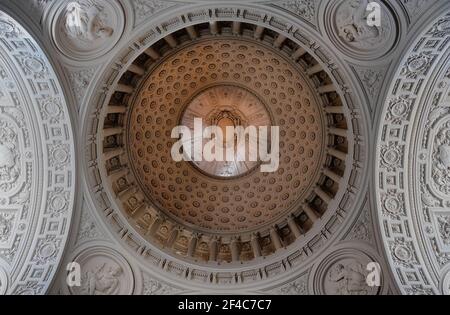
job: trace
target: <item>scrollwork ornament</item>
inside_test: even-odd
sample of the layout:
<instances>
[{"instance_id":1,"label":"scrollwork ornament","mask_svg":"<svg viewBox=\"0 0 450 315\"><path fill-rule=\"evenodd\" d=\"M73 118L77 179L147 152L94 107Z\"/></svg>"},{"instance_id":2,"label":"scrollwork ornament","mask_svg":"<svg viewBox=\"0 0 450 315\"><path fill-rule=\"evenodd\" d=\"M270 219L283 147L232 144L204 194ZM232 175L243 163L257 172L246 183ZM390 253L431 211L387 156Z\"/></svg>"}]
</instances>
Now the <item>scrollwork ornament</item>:
<instances>
[{"instance_id":1,"label":"scrollwork ornament","mask_svg":"<svg viewBox=\"0 0 450 315\"><path fill-rule=\"evenodd\" d=\"M380 287L370 287L366 282L369 272L366 267L372 262L376 262L376 260L368 254L357 249L353 249L342 247L321 260L319 264L315 267L311 273L310 280L310 292L314 294L331 295L376 295L382 292L382 282Z\"/></svg>"},{"instance_id":2,"label":"scrollwork ornament","mask_svg":"<svg viewBox=\"0 0 450 315\"><path fill-rule=\"evenodd\" d=\"M68 111L58 79L44 53L32 37L16 21L0 11L1 33L0 50L1 56L0 60L0 263L3 267L6 262L8 294L41 294L46 292L57 269L69 231L74 203L75 183L75 168L73 164L74 145L72 129ZM65 196L65 202L62 210L60 201L47 199L46 191L58 191ZM64 156L55 150L51 159L46 149L55 144L66 150ZM53 216L48 212L52 208L46 203L51 203L60 210L58 216ZM2 278L1 290L4 291L4 282Z\"/></svg>"},{"instance_id":3,"label":"scrollwork ornament","mask_svg":"<svg viewBox=\"0 0 450 315\"><path fill-rule=\"evenodd\" d=\"M134 9L135 17L135 27L142 23L147 19L151 17L161 11L175 5L173 2L165 0L164 1L158 0L133 0L132 3Z\"/></svg>"},{"instance_id":4,"label":"scrollwork ornament","mask_svg":"<svg viewBox=\"0 0 450 315\"><path fill-rule=\"evenodd\" d=\"M69 292L74 295L131 295L134 290L134 273L126 259L120 254L111 248L102 246L94 246L83 251L73 260L81 266L81 287L72 287L68 288Z\"/></svg>"},{"instance_id":5,"label":"scrollwork ornament","mask_svg":"<svg viewBox=\"0 0 450 315\"><path fill-rule=\"evenodd\" d=\"M409 115L412 107L412 100L407 97L397 97L399 98L392 99L390 102L387 114L387 118L395 124L399 124L402 121L408 118Z\"/></svg>"},{"instance_id":6,"label":"scrollwork ornament","mask_svg":"<svg viewBox=\"0 0 450 315\"><path fill-rule=\"evenodd\" d=\"M438 133L435 138L433 151L432 158L433 162L432 171L432 177L435 183L438 190L442 193L446 195L450 195L450 120L441 127Z\"/></svg>"},{"instance_id":7,"label":"scrollwork ornament","mask_svg":"<svg viewBox=\"0 0 450 315\"><path fill-rule=\"evenodd\" d=\"M444 244L444 245L449 246L450 244L450 215L439 215L437 216L438 230L441 239Z\"/></svg>"}]
</instances>

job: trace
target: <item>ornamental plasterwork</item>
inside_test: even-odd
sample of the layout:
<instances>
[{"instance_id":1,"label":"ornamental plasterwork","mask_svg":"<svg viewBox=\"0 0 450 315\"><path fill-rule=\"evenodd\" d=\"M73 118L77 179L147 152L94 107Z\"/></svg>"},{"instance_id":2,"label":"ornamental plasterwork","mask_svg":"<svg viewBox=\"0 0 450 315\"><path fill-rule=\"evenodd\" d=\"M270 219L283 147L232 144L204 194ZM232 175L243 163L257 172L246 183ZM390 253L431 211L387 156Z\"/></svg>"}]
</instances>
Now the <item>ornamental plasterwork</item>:
<instances>
[{"instance_id":1,"label":"ornamental plasterwork","mask_svg":"<svg viewBox=\"0 0 450 315\"><path fill-rule=\"evenodd\" d=\"M345 240L350 241L359 241L366 242L374 246L374 241L373 219L372 221L370 206L367 198L363 206L359 217L351 229L347 236L346 234Z\"/></svg>"},{"instance_id":2,"label":"ornamental plasterwork","mask_svg":"<svg viewBox=\"0 0 450 315\"><path fill-rule=\"evenodd\" d=\"M428 0L401 0L402 5L404 6L409 16L410 21L413 22L417 19L419 18L420 14L424 12L430 4L432 2Z\"/></svg>"},{"instance_id":3,"label":"ornamental plasterwork","mask_svg":"<svg viewBox=\"0 0 450 315\"><path fill-rule=\"evenodd\" d=\"M448 154L445 116L450 113L450 107L444 96L450 69L436 70L436 65L445 63L442 56L442 38L448 36L449 18L443 17L431 27L429 32L403 62L398 74L394 93L387 98L383 119L386 124L382 131L387 140L380 144L376 175L380 177L384 185L376 196L383 233L388 241L387 246L393 268L404 293L411 294L450 293L449 201L446 169L448 165ZM20 102L20 97L9 92L13 87L5 85L0 92L0 107L4 108L1 123L6 126L4 134L23 130L23 138L0 137L0 180L4 183L0 186L11 195L0 200L0 292L29 293L44 293L47 287L39 281L24 281L14 288L15 280L9 278L10 267L20 256L28 227L20 217L30 215L34 209L28 201L35 195L32 173L33 151L28 154L14 154L14 148L25 148L34 145L26 112L7 104ZM92 264L82 280L95 284L82 286L83 294L126 293L162 294L187 292L171 285L179 280L170 277L184 272L177 263L165 265L169 275L168 284L154 279L153 270L144 261L144 268L153 272L143 274L143 286L137 285L132 289L123 285L126 277L135 277L138 273L128 273L127 264L136 259L122 256L102 258L106 263ZM354 253L324 267L317 291L350 294L372 294L357 281L348 287L349 280L357 279L367 256L373 258L370 253ZM114 21L104 16L103 25L90 35L74 33L69 40L83 52L69 58L72 67L81 60L94 60L109 51L121 63L125 53L119 57ZM349 16L339 7L339 28L345 30L333 38L327 33L339 49L352 60L376 60L380 56L390 53L396 41L379 42L356 36L347 36L344 20L358 21L358 15ZM37 119L44 121L45 134L51 139L55 137L67 138L68 115L63 97L56 95L42 95L33 100ZM35 266L56 265L66 238L56 236L55 226L49 226L52 235L39 237L35 249L30 250L30 258ZM68 179L59 176L75 162L71 146L58 140L41 146L48 156L56 187ZM56 221L67 220L72 210L73 194L58 187L51 188L41 199L48 204L43 214ZM151 17L167 13L176 2L134 0L122 9L126 12L135 11L134 27L146 22L152 26ZM106 237L102 230L103 222L97 222L91 209L83 209L76 245L79 249ZM39 61L40 53L27 53L15 56L17 64L38 86L48 77L54 75L50 66ZM355 67L356 72L372 106L378 103L376 99L386 80L384 69ZM88 89L94 86L94 70L78 68L68 79L79 107L90 93ZM291 12L295 17L314 23L317 1L278 1L277 6ZM416 126L411 124L417 115L418 108L424 107L418 97L426 84L438 71L441 76L437 81L445 84L430 90L436 91L426 107L426 120ZM350 232L346 240L360 241L372 238L365 227L371 223L370 213L364 209ZM272 292L279 294L302 294L308 292L308 277L300 277ZM417 21L432 1L420 0L401 0L412 21ZM411 196L407 192L413 181L406 179L407 168L417 170L417 186L415 192L417 206L411 207ZM419 154L409 152L408 141L414 138L412 130L424 129L424 136L419 138L423 145ZM22 37L22 30L14 24L0 24L0 35L9 38ZM133 48L138 50L158 39L157 31L153 29ZM416 241L411 216L412 210L417 216L425 239ZM86 46L85 36L98 36L104 45L100 48ZM128 249L136 245L125 225L118 238L126 240ZM164 32L180 26L180 21L168 20L161 25ZM52 1L35 0L40 16ZM430 263L437 266L437 275L429 276L424 266ZM322 239L313 244L313 253L327 246ZM417 241L426 243L426 254L418 252ZM308 263L308 256L303 254L296 258L298 263ZM308 40L306 47L315 50L318 44ZM30 272L39 277L43 271L38 268ZM409 160L415 156L418 162L412 166ZM270 21L270 26L277 25L280 21ZM12 204L18 209L3 209ZM323 1L328 7L333 5L331 1ZM106 198L100 192L94 198ZM106 9L107 16L116 14ZM158 258L149 257L156 265ZM231 11L223 10L224 17ZM397 17L388 17L389 23ZM329 57L329 51L321 51ZM399 33L393 28L390 33ZM413 229L413 236L407 235ZM191 17L197 17L197 11ZM99 114L94 110L90 114ZM66 20L68 16L61 14Z\"/></svg>"},{"instance_id":4,"label":"ornamental plasterwork","mask_svg":"<svg viewBox=\"0 0 450 315\"><path fill-rule=\"evenodd\" d=\"M306 295L311 294L308 290L308 277L309 273L305 273L299 277L295 280L287 284L283 285L278 288L274 290L270 291L269 290L270 294L287 295Z\"/></svg>"},{"instance_id":5,"label":"ornamental plasterwork","mask_svg":"<svg viewBox=\"0 0 450 315\"><path fill-rule=\"evenodd\" d=\"M368 99L370 106L372 114L376 111L376 105L379 100L380 94L387 71L387 67L379 65L379 66L372 68L365 67L354 65L353 68L361 84L364 89Z\"/></svg>"},{"instance_id":6,"label":"ornamental plasterwork","mask_svg":"<svg viewBox=\"0 0 450 315\"><path fill-rule=\"evenodd\" d=\"M391 266L403 293L407 294L432 293L436 294L448 292L446 285L448 277L443 274L450 263L448 241L448 211L449 207L448 172L449 163L448 146L449 124L448 124L450 80L448 74L450 55L450 28L446 27L450 24L450 13L440 18L420 36L404 58L398 71L386 102L379 133L376 173L376 184L379 218L385 243L388 243L388 252Z\"/></svg>"},{"instance_id":7,"label":"ornamental plasterwork","mask_svg":"<svg viewBox=\"0 0 450 315\"><path fill-rule=\"evenodd\" d=\"M160 11L178 5L174 2L163 0L131 0L131 4L133 8L135 17L134 26L136 27L160 12Z\"/></svg>"},{"instance_id":8,"label":"ornamental plasterwork","mask_svg":"<svg viewBox=\"0 0 450 315\"><path fill-rule=\"evenodd\" d=\"M58 266L69 231L75 195L74 144L69 114L61 88L48 61L35 41L13 20L5 14L0 14L0 28L2 33L0 67L0 210L0 292L23 294L40 294L45 292Z\"/></svg>"},{"instance_id":9,"label":"ornamental plasterwork","mask_svg":"<svg viewBox=\"0 0 450 315\"><path fill-rule=\"evenodd\" d=\"M170 295L179 294L183 292L184 291L180 289L169 285L154 278L145 273L143 273L143 284L142 295Z\"/></svg>"},{"instance_id":10,"label":"ornamental plasterwork","mask_svg":"<svg viewBox=\"0 0 450 315\"><path fill-rule=\"evenodd\" d=\"M125 221L121 214L111 207L108 190L91 176L87 175L89 179L88 188L94 202L98 209L104 209L100 213L103 217L106 213L111 219L109 224L113 224L119 232L118 237L124 245L128 247L147 269L153 273L162 267L168 277L177 279L183 284L187 274L190 278L189 283L194 283L200 287L211 287L217 284L231 288L237 285L236 280L253 285L257 285L263 275L263 279L274 277L274 279L283 273L283 264L288 264L297 270L299 265L303 265L318 253L328 247L334 231L338 230L343 218L347 215L344 211L339 211L339 219L335 216L327 218L329 229L323 231L326 237L317 236L311 239L309 247L291 253L286 257L266 262L264 267L259 269L245 268L240 268L240 274L237 278L231 272L213 272L211 277L209 271L162 254L158 251L149 247L147 243L143 243L141 239ZM273 16L267 20L267 27L274 29L281 33L294 38L298 37L299 43L304 42L307 50L328 66L334 64L329 70L339 74L339 85L345 95L346 102L352 102L356 121L366 116L355 107L357 103L349 91L351 87L341 80L345 77L336 64L325 56L330 55L316 41L297 31L299 26L292 21L284 21L280 18ZM117 81L123 73L127 63L131 62L135 56L163 37L168 35L183 24L183 20L177 17L173 17L160 24L158 30L164 32L159 35L153 27L148 29L146 33L139 34L140 41L136 41L137 46L130 47L122 51L113 63L120 66L113 66L105 75L106 81L98 83L102 87ZM197 9L195 15L185 11L184 17L193 17L200 24L202 17L206 22L213 13L217 19L224 18L228 20L235 18L239 14L240 21L248 19L249 24L255 17L260 15L260 20L264 21L261 11L248 9L234 10L218 7L213 10L205 10ZM340 205L345 208L350 207L354 202L359 203L358 178L359 172L355 170L352 179L352 189L347 191ZM90 104L92 112L87 114L97 113L112 93L111 89L102 89L103 93L97 97L92 99ZM93 144L98 127L95 121L86 119L85 138L87 142ZM91 158L85 161L89 173L98 173L98 165L95 161L98 152L91 151L85 155ZM359 160L358 165L364 166L364 150L361 146L363 128L359 128L355 148L358 152L357 156ZM214 283L204 282L208 278L213 279ZM135 250L144 248L144 244L146 249L144 252ZM86 146L89 150L95 148L92 146ZM359 127L365 126L362 120ZM292 36L285 32L289 29ZM111 163L112 168L117 167ZM140 51L135 51L138 46ZM127 207L131 207L128 202ZM201 14L204 10L205 14ZM120 67L121 63L124 67Z\"/></svg>"},{"instance_id":11,"label":"ornamental plasterwork","mask_svg":"<svg viewBox=\"0 0 450 315\"><path fill-rule=\"evenodd\" d=\"M114 47L121 38L125 27L124 10L121 4L116 0L80 0L78 1L62 1L56 4L53 12L54 16L50 21L51 24L50 29L51 37L55 46L63 55L72 60L81 61L91 60L103 56Z\"/></svg>"},{"instance_id":12,"label":"ornamental plasterwork","mask_svg":"<svg viewBox=\"0 0 450 315\"><path fill-rule=\"evenodd\" d=\"M67 68L69 80L71 84L71 88L77 102L77 109L78 111L82 110L84 97L87 95L89 87L95 74L96 68L94 67L88 67L90 68L75 69L71 68Z\"/></svg>"},{"instance_id":13,"label":"ornamental plasterwork","mask_svg":"<svg viewBox=\"0 0 450 315\"><path fill-rule=\"evenodd\" d=\"M316 17L317 7L320 1L316 0L285 0L281 1L276 1L273 5L284 9L289 11L299 17L315 25L316 25Z\"/></svg>"},{"instance_id":14,"label":"ornamental plasterwork","mask_svg":"<svg viewBox=\"0 0 450 315\"><path fill-rule=\"evenodd\" d=\"M87 205L85 200L83 197L83 201L81 209L81 216L79 220L79 225L75 242L75 246L80 246L87 242L101 239L105 239L104 233L101 229L91 213L91 211Z\"/></svg>"},{"instance_id":15,"label":"ornamental plasterwork","mask_svg":"<svg viewBox=\"0 0 450 315\"><path fill-rule=\"evenodd\" d=\"M446 199L450 197L450 176L449 172L450 168L450 119L441 123L437 130L437 133L434 138L432 158L433 163L431 167L431 175L433 179L433 186L437 193Z\"/></svg>"}]
</instances>

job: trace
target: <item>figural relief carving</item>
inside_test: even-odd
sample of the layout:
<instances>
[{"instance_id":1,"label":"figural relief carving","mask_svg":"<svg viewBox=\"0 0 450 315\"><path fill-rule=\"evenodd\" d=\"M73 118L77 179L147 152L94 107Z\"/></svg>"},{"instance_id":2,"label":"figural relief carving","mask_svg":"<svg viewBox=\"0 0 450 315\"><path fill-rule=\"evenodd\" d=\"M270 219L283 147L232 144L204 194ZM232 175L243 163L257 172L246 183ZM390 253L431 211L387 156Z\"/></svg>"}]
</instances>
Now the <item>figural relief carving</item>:
<instances>
[{"instance_id":1,"label":"figural relief carving","mask_svg":"<svg viewBox=\"0 0 450 315\"><path fill-rule=\"evenodd\" d=\"M15 218L15 215L10 213L4 212L5 213L0 213L0 244L8 241L11 235L13 228L13 222Z\"/></svg>"},{"instance_id":2,"label":"figural relief carving","mask_svg":"<svg viewBox=\"0 0 450 315\"><path fill-rule=\"evenodd\" d=\"M135 18L135 26L136 26L142 23L147 19L159 12L175 5L175 3L170 1L164 0L165 1L159 0L132 0L132 5L134 10Z\"/></svg>"},{"instance_id":3,"label":"figural relief carving","mask_svg":"<svg viewBox=\"0 0 450 315\"><path fill-rule=\"evenodd\" d=\"M143 290L142 294L145 295L171 295L176 294L180 292L180 290L174 287L168 285L164 283L152 278L146 274L144 274L143 277Z\"/></svg>"},{"instance_id":4,"label":"figural relief carving","mask_svg":"<svg viewBox=\"0 0 450 315\"><path fill-rule=\"evenodd\" d=\"M371 253L367 253L360 250L351 248L351 244L348 248L342 246L323 259L314 268L312 273L315 277L310 277L310 286L315 294L336 295L375 295L380 293L384 290L382 280L379 286L369 286L367 283L369 272L367 267L369 263L378 262Z\"/></svg>"},{"instance_id":5,"label":"figural relief carving","mask_svg":"<svg viewBox=\"0 0 450 315\"><path fill-rule=\"evenodd\" d=\"M104 7L97 3L84 1L85 2L72 2L68 4L64 18L65 22L65 33L70 37L86 42L90 42L95 40L104 39L112 36L114 32L114 29L108 25L107 16L104 11Z\"/></svg>"},{"instance_id":6,"label":"figural relief carving","mask_svg":"<svg viewBox=\"0 0 450 315\"><path fill-rule=\"evenodd\" d=\"M450 85L448 74L448 62L450 58L449 33L446 29L450 18L448 12L431 24L420 37L413 43L400 64L392 83L382 119L380 138L377 144L377 152L380 163L375 172L378 208L383 215L379 217L383 239L387 246L391 267L403 294L437 294L443 291L442 285L445 281L445 272L450 262L448 211L450 190L448 173L450 165L449 111L448 100ZM386 148L397 148L397 154L388 154L393 158L387 159L394 161L394 156L409 156L400 163L386 163ZM394 195L398 201L393 201Z\"/></svg>"},{"instance_id":7,"label":"figural relief carving","mask_svg":"<svg viewBox=\"0 0 450 315\"><path fill-rule=\"evenodd\" d=\"M439 231L440 237L443 242L445 246L450 246L450 214L448 215L441 215L437 216L438 229Z\"/></svg>"},{"instance_id":8,"label":"figural relief carving","mask_svg":"<svg viewBox=\"0 0 450 315\"><path fill-rule=\"evenodd\" d=\"M432 158L433 163L432 170L432 177L434 181L436 188L442 193L450 197L450 130L450 121L448 121L439 128L439 131L434 140L434 146Z\"/></svg>"},{"instance_id":9,"label":"figural relief carving","mask_svg":"<svg viewBox=\"0 0 450 315\"><path fill-rule=\"evenodd\" d=\"M310 22L315 22L316 6L315 0L290 0L286 1L283 1L274 5L276 5L286 9L299 16Z\"/></svg>"},{"instance_id":10,"label":"figural relief carving","mask_svg":"<svg viewBox=\"0 0 450 315\"><path fill-rule=\"evenodd\" d=\"M344 1L339 1L329 2L327 9L327 18L325 21L325 26L331 39L346 55L359 60L375 59L387 54L395 44L397 31L396 25L394 17L387 7L381 2L381 26L368 24L368 18L371 11L368 10L369 0L346 0Z\"/></svg>"},{"instance_id":11,"label":"figural relief carving","mask_svg":"<svg viewBox=\"0 0 450 315\"><path fill-rule=\"evenodd\" d=\"M349 260L347 261L341 261L333 265L328 272L326 281L328 282L328 286L334 288L329 289L331 294L340 295L367 295L368 293L366 282L366 272L362 264L355 260Z\"/></svg>"},{"instance_id":12,"label":"figural relief carving","mask_svg":"<svg viewBox=\"0 0 450 315\"><path fill-rule=\"evenodd\" d=\"M121 37L124 27L123 9L117 1L95 0L82 0L62 3L57 13L58 17L54 20L53 31L54 42L61 52L72 59L83 60L95 59L106 54L117 42Z\"/></svg>"},{"instance_id":13,"label":"figural relief carving","mask_svg":"<svg viewBox=\"0 0 450 315\"><path fill-rule=\"evenodd\" d=\"M70 293L76 295L129 295L133 293L134 289L134 275L130 266L123 256L111 248L100 246L95 246L87 249L81 252L74 261L81 266L81 287L72 287L68 288Z\"/></svg>"},{"instance_id":14,"label":"figural relief carving","mask_svg":"<svg viewBox=\"0 0 450 315\"><path fill-rule=\"evenodd\" d=\"M18 136L17 134L18 130L9 119L7 120L5 116L0 115L0 191L5 194L7 194L17 186L17 181L21 173L21 155Z\"/></svg>"},{"instance_id":15,"label":"figural relief carving","mask_svg":"<svg viewBox=\"0 0 450 315\"><path fill-rule=\"evenodd\" d=\"M248 43L236 43L239 39L222 44L221 39L216 39L211 43L200 37L213 31L209 21L210 12L227 19L220 23L231 24L230 19L246 20L240 27L253 24L252 19L260 15L260 11L251 9L242 11L220 7L184 13L185 22L175 17L139 33L135 44L125 48L129 52L125 57L119 54L114 60L112 68L98 76L103 79L98 84L101 97L92 101L85 117L86 131L83 137L87 143L85 155L88 159L89 171L96 172L101 169L100 177L88 177L89 194L97 210L113 204L111 216L115 222L108 222L107 227L111 229L113 224L121 228L128 220L123 213L133 214L133 229L128 229L127 235L121 235L128 247L133 243L146 250L136 253L146 261L145 268L158 272L162 271L178 279L180 285L194 282L198 285L219 288L226 283L231 288L243 283L256 286L269 277L286 285L287 279L280 280L285 272L283 258L292 266L301 266L324 250L339 229L350 223L350 219L344 222L333 214L322 221L334 226L325 232L328 236L316 235L314 248L300 249L300 243L289 248L288 242L294 240L295 234L288 241L289 229L295 230L296 222L290 221L290 228L286 226L278 231L274 227L269 231L270 235L262 237L248 234L241 238L216 238L206 233L196 234L189 229L175 225L171 216L167 216L157 209L167 210L162 203L171 203L174 212L183 213L184 217L204 229L207 225L220 224L219 233L247 224L250 220L263 223L290 195L276 181L266 178L267 184L261 180L249 181L249 185L237 185L212 183L210 190L204 174L194 174L181 190L173 188L185 182L176 178L197 171L188 165L187 173L179 170L179 166L169 167L170 159L161 156L146 164L139 161L146 155L164 154L165 143L156 143L159 139L164 142L165 128L178 120L172 115L188 101L189 95L208 82L216 80L231 80L236 84L249 84L248 90L262 89L265 82L285 65L284 58L282 63L264 47L257 49L254 54L249 54L251 47ZM276 116L284 114L284 107L277 104L286 99L288 116L282 117L281 124L287 126L297 126L296 113L308 114L297 119L300 125L316 124L320 118L307 112L315 104L311 98L303 96L298 104L287 101L298 93L308 91L307 86L301 83L289 89L295 71L288 70L276 75L277 82L269 83L267 89L261 90L261 94L276 111ZM99 124L90 120L100 118L100 110L106 114L114 101L121 104L121 95L110 82L124 78L129 88L126 97L132 96L133 79L123 77L128 67L125 63L144 61L151 57L142 55L143 49L159 60L158 66L153 69L155 76L147 76L156 83L143 88L142 97L132 102L129 113L133 113L131 129L121 125L120 120L126 112L117 109ZM356 171L352 182L357 191L351 190L343 191L335 201L326 193L319 192L323 197L314 199L309 210L298 218L300 224L309 220L322 224L315 213L319 207L325 212L328 203L341 204L343 209L351 208L354 202L360 202L358 185L360 172ZM175 25L179 27L183 23L194 25L198 39L188 49L179 49L175 54L158 54L159 48L151 45L158 41L175 43L169 37ZM366 165L364 142L353 143L352 132L356 131L358 140L365 138L366 128L352 128L349 123L349 148L333 151L336 156L329 156L337 170L343 168L345 163L337 160L350 160L350 156L359 161L350 165ZM330 101L343 109L344 113L336 115L336 121L344 127L347 117L347 110L354 113L355 120L366 120L366 115L360 111L360 103L348 87L342 99L340 92L330 96ZM155 192L160 180L166 182L173 179L173 185L167 185L165 191L159 191L157 207L150 206L140 190L141 180L145 183L147 174L162 166L168 169L168 174L159 174L145 185L149 193ZM305 132L288 132L291 138L310 144L318 142L317 126ZM267 22L267 28L282 30L280 38L288 37L289 22L280 17ZM129 156L122 154L118 140L125 131L133 135L128 138L130 146L136 145ZM212 264L217 261L230 266L230 272L208 271L199 261ZM140 181L134 180L135 172L126 172L125 167L127 158L134 159L139 167ZM278 175L292 182L292 187L298 190L301 182L285 170ZM334 83L340 80L351 84L345 72L338 69L330 79ZM254 197L266 195L272 189L280 200L276 205L273 198L269 194L262 203L253 202ZM315 59L319 54L323 60L328 47L316 47L310 54ZM312 164L303 165L296 163L291 169L299 168L298 173L306 173L313 168ZM253 267L253 260L259 256L265 256L264 269ZM299 155L307 154L305 161L315 154L315 150L304 147L298 150ZM228 204L247 201L250 215L245 214L245 208L238 206L231 208ZM240 193L250 187L252 183L260 183L258 193ZM153 242L164 245L170 256L163 256L155 247ZM118 127L108 130L109 135L103 138L99 136L105 125ZM333 140L345 147L345 136L333 135ZM188 269L178 256L183 256L196 266ZM285 258L274 254L277 249L287 247ZM203 212L189 211L182 205L192 198L188 206ZM305 234L308 240L316 234L297 230L297 235ZM138 233L151 233L151 238L142 241ZM159 83L172 87L174 92L166 93L165 87L158 88ZM283 145L288 150L295 151L295 145L287 142ZM344 171L340 183L347 182L349 173ZM324 185L323 190L333 186L333 180L329 179ZM154 130L139 130L136 126L153 126ZM97 153L103 150L108 156L106 161ZM120 198L110 200L110 193L120 194ZM278 99L273 93L283 86L285 91L280 91ZM271 214L265 213L260 205L267 205ZM296 28L301 29L306 21L300 20ZM362 226L357 233L364 237L365 230ZM302 46L300 40L293 42L296 48ZM221 202L229 203L224 207L213 205ZM218 66L212 60L221 60L223 66ZM156 29L164 30L163 34L157 35ZM304 35L298 30L294 35L299 37ZM152 97L161 97L161 101L153 101ZM180 198L169 197L180 192ZM230 216L231 211L237 211L237 216ZM283 163L289 163L293 159L286 158ZM247 56L259 55L247 61ZM175 100L163 104L173 96ZM165 260L163 269L159 262ZM239 73L248 67L244 75ZM354 150L362 154L353 155ZM305 250L314 252L306 255ZM253 81L251 75L258 75ZM167 117L159 116L167 112ZM205 203L197 201L205 198ZM237 261L245 262L238 266ZM359 126L366 126L363 121ZM104 213L99 212L104 220ZM273 61L273 65L265 64ZM133 89L138 93L142 90ZM281 49L276 49L277 55ZM152 138L152 132L157 136ZM155 143L147 142L153 139ZM312 36L308 41L313 42ZM124 209L124 213L117 210Z\"/></svg>"},{"instance_id":16,"label":"figural relief carving","mask_svg":"<svg viewBox=\"0 0 450 315\"><path fill-rule=\"evenodd\" d=\"M90 270L84 273L84 279L83 292L87 295L113 295L117 294L120 283L119 277L122 275L123 271L119 266L115 265L109 265L105 263L94 266L94 270Z\"/></svg>"}]
</instances>

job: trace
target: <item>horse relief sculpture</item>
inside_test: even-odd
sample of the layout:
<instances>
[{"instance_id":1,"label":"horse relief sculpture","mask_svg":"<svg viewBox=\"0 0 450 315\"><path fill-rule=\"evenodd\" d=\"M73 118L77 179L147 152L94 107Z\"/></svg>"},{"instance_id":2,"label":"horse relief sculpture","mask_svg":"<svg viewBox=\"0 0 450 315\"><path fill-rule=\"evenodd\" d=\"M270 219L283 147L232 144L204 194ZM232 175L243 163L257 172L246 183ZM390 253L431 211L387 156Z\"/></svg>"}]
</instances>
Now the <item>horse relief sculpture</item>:
<instances>
[{"instance_id":1,"label":"horse relief sculpture","mask_svg":"<svg viewBox=\"0 0 450 315\"><path fill-rule=\"evenodd\" d=\"M348 43L352 43L353 45L367 47L376 45L377 42L383 41L384 36L383 35L384 31L383 27L379 27L374 25L369 25L368 20L369 11L367 9L368 1L353 0L353 1L348 2L348 9L342 11L338 18L339 34L342 39Z\"/></svg>"},{"instance_id":2,"label":"horse relief sculpture","mask_svg":"<svg viewBox=\"0 0 450 315\"><path fill-rule=\"evenodd\" d=\"M18 150L18 138L16 133L12 124L6 120L0 117L0 191L4 193L10 192L15 186L16 182L20 175L20 158Z\"/></svg>"}]
</instances>

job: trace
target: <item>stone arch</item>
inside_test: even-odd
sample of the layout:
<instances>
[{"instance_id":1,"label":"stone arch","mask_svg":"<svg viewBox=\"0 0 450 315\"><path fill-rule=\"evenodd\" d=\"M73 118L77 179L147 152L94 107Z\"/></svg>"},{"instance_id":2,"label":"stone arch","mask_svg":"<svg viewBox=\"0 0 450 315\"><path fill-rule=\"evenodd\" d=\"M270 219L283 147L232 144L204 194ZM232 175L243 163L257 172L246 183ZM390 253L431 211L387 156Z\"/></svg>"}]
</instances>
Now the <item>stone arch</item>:
<instances>
[{"instance_id":1,"label":"stone arch","mask_svg":"<svg viewBox=\"0 0 450 315\"><path fill-rule=\"evenodd\" d=\"M54 71L44 52L30 34L15 20L0 11L0 35L2 39L0 46L0 168L0 293L15 294L42 294L47 292L60 263L69 234L76 193L76 167L74 135L69 111L62 88Z\"/></svg>"},{"instance_id":2,"label":"stone arch","mask_svg":"<svg viewBox=\"0 0 450 315\"><path fill-rule=\"evenodd\" d=\"M376 162L374 176L376 198L380 228L390 265L399 287L404 294L449 294L449 226L448 153L449 135L448 130L450 75L450 15L448 9L442 15L427 26L410 47L402 59L393 80L384 106L378 131Z\"/></svg>"}]
</instances>

